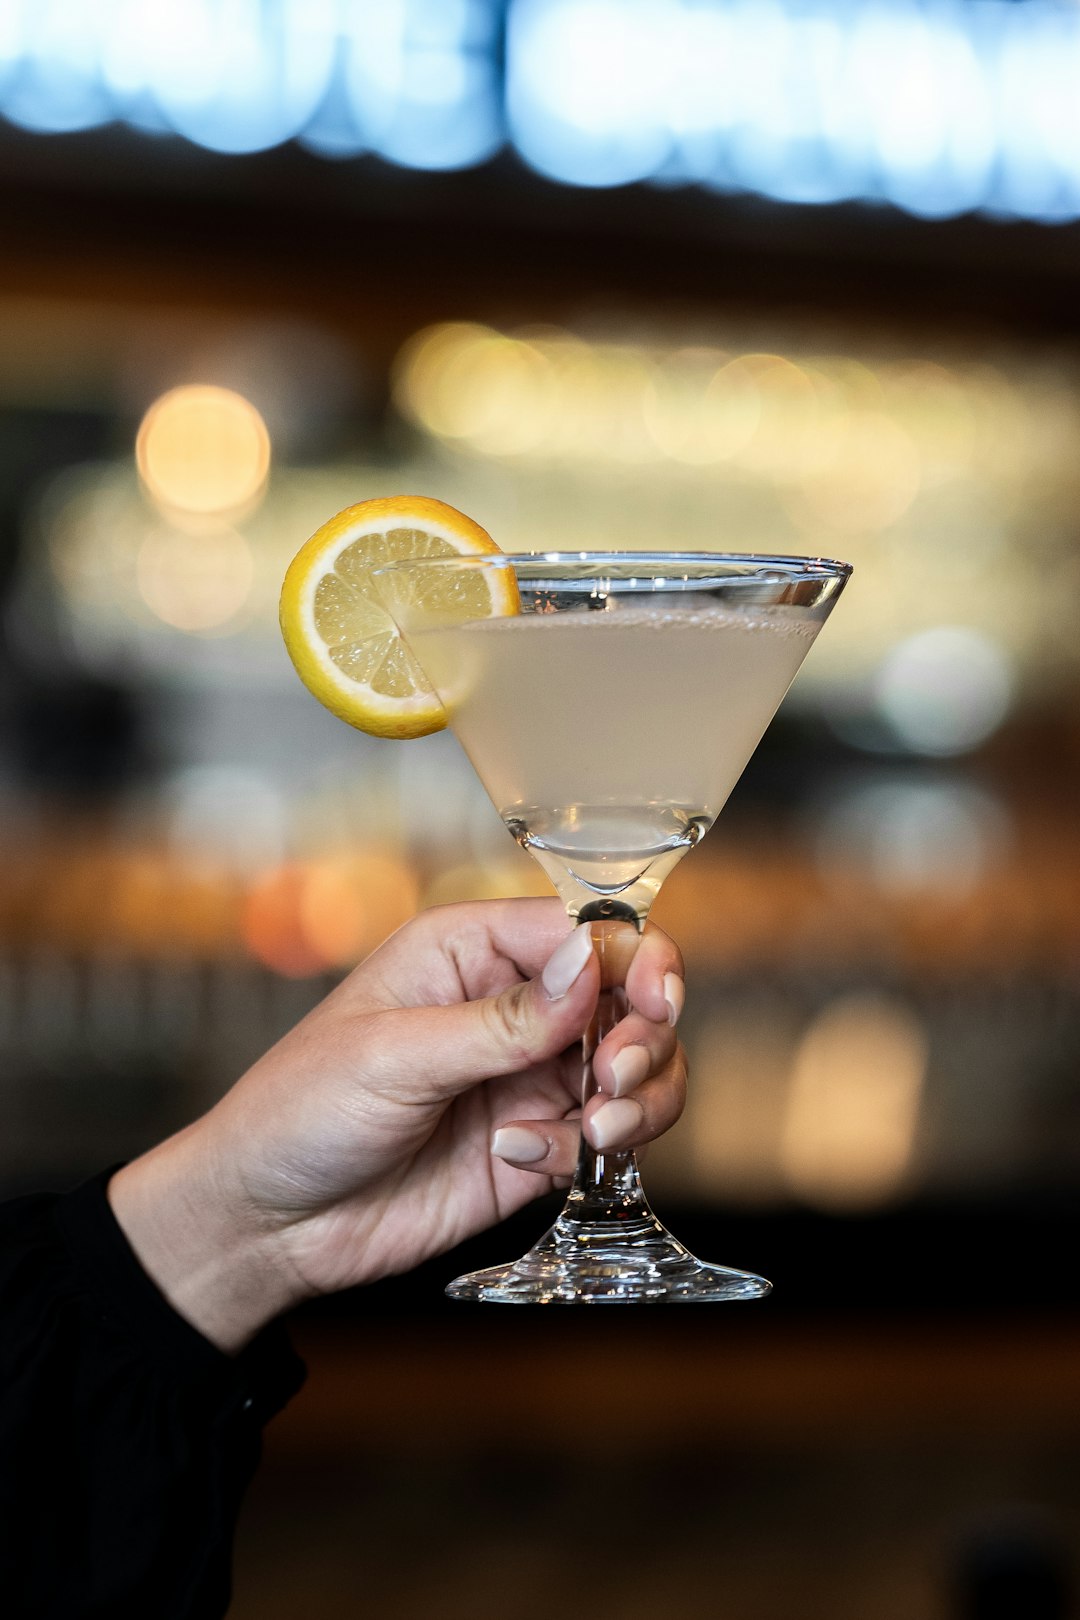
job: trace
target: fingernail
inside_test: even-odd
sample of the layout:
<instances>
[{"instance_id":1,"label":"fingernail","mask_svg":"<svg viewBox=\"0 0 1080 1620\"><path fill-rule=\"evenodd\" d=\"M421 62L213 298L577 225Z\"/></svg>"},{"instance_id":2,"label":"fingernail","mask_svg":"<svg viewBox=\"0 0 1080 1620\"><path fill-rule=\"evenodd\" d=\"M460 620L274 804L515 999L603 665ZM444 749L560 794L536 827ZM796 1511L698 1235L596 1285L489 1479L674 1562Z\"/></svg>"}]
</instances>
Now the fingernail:
<instances>
[{"instance_id":1,"label":"fingernail","mask_svg":"<svg viewBox=\"0 0 1080 1620\"><path fill-rule=\"evenodd\" d=\"M491 1151L493 1155L515 1164L525 1165L537 1162L546 1156L550 1146L547 1139L524 1127L510 1126L496 1129L491 1140Z\"/></svg>"},{"instance_id":2,"label":"fingernail","mask_svg":"<svg viewBox=\"0 0 1080 1620\"><path fill-rule=\"evenodd\" d=\"M591 931L587 924L575 927L571 933L555 950L542 971L541 981L549 998L553 1000L559 999L567 993L594 954Z\"/></svg>"},{"instance_id":3,"label":"fingernail","mask_svg":"<svg viewBox=\"0 0 1080 1620\"><path fill-rule=\"evenodd\" d=\"M647 1050L642 1045L630 1045L622 1049L611 1061L611 1070L614 1081L614 1097L621 1097L634 1090L647 1076L650 1064Z\"/></svg>"},{"instance_id":4,"label":"fingernail","mask_svg":"<svg viewBox=\"0 0 1080 1620\"><path fill-rule=\"evenodd\" d=\"M675 974L670 972L664 975L663 985L664 989L664 996L668 1011L668 1022L673 1028L677 1023L683 1009L685 997L685 986L682 978Z\"/></svg>"},{"instance_id":5,"label":"fingernail","mask_svg":"<svg viewBox=\"0 0 1080 1620\"><path fill-rule=\"evenodd\" d=\"M604 1151L630 1138L641 1125L644 1115L641 1105L632 1099L626 1098L605 1102L590 1119L589 1135L596 1151Z\"/></svg>"}]
</instances>

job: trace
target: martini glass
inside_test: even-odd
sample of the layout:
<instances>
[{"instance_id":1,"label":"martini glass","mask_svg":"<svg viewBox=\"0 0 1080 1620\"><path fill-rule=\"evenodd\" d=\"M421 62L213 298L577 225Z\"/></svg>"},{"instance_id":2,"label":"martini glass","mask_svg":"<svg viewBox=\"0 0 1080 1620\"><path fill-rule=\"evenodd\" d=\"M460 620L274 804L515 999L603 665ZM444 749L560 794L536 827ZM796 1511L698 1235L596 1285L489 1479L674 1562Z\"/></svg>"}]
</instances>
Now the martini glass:
<instances>
[{"instance_id":1,"label":"martini glass","mask_svg":"<svg viewBox=\"0 0 1080 1620\"><path fill-rule=\"evenodd\" d=\"M380 594L448 713L449 723L510 833L542 866L576 924L590 926L602 947L604 924L631 923L639 932L665 877L712 826L850 575L848 564L818 559L733 554L605 552L502 554L396 563L374 575ZM454 1298L493 1303L682 1303L762 1297L772 1285L754 1274L700 1261L668 1232L647 1204L633 1152L595 1152L582 1135L578 1166L564 1209L550 1230L519 1260L457 1278L446 1291ZM627 1009L622 990L604 990L583 1046L582 1105L596 1090L590 1054ZM493 570L512 571L521 598L519 615L488 617Z\"/></svg>"}]
</instances>

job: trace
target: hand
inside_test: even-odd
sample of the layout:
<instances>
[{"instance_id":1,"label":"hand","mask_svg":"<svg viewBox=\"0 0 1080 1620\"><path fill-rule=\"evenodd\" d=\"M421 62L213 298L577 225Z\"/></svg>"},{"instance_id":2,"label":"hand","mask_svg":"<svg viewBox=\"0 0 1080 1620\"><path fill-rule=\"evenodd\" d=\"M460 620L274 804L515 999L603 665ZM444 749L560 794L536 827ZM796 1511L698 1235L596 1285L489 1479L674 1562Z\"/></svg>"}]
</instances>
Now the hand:
<instances>
[{"instance_id":1,"label":"hand","mask_svg":"<svg viewBox=\"0 0 1080 1620\"><path fill-rule=\"evenodd\" d=\"M586 927L572 930L555 899L453 905L423 913L391 937L242 1078L208 1115L116 1174L108 1191L115 1214L144 1266L179 1312L224 1349L238 1349L263 1323L296 1301L404 1270L497 1221L573 1174L581 1129L598 1150L636 1148L666 1130L682 1113L686 1066L673 1028L682 1000L682 961L672 941L649 925L639 941L629 925L606 925L605 982L624 983L630 1010L597 1048L592 1067L601 1092L580 1109L581 1057L577 1045L595 1010L602 973Z\"/></svg>"}]
</instances>

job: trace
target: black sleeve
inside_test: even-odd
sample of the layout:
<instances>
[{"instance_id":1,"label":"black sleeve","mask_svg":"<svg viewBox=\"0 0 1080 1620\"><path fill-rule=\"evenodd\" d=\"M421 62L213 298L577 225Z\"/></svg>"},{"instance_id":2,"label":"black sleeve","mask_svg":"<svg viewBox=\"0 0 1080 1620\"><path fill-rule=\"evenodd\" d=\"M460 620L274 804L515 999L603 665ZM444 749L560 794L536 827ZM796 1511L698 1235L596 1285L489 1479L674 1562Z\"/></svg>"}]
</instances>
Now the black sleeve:
<instances>
[{"instance_id":1,"label":"black sleeve","mask_svg":"<svg viewBox=\"0 0 1080 1620\"><path fill-rule=\"evenodd\" d=\"M262 1425L299 1389L305 1372L282 1327L273 1324L235 1358L222 1353L174 1312L140 1266L113 1216L105 1194L110 1171L68 1195L27 1197L0 1207L0 1589L3 1611L24 1620L95 1620L132 1614L147 1620L206 1620L223 1615L229 1603L233 1531L242 1496L260 1457Z\"/></svg>"}]
</instances>

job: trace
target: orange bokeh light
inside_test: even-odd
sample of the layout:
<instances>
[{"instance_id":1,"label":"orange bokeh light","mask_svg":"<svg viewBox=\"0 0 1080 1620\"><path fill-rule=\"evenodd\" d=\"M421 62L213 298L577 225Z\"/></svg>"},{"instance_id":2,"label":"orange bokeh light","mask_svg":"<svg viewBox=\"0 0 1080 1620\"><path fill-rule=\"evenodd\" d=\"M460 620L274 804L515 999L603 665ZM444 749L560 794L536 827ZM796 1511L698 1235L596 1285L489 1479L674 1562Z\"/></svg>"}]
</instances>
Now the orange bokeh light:
<instances>
[{"instance_id":1,"label":"orange bokeh light","mask_svg":"<svg viewBox=\"0 0 1080 1620\"><path fill-rule=\"evenodd\" d=\"M417 879L407 863L392 852L374 850L308 862L289 862L263 872L248 890L243 906L242 935L247 949L261 964L284 976L298 978L352 966L416 912L418 899Z\"/></svg>"},{"instance_id":2,"label":"orange bokeh light","mask_svg":"<svg viewBox=\"0 0 1080 1620\"><path fill-rule=\"evenodd\" d=\"M302 914L303 898L308 877L306 870L300 863L288 863L268 870L259 876L246 894L242 909L241 932L244 944L254 958L272 971L289 978L308 978L326 970L328 964L325 957L308 937Z\"/></svg>"},{"instance_id":3,"label":"orange bokeh light","mask_svg":"<svg viewBox=\"0 0 1080 1620\"><path fill-rule=\"evenodd\" d=\"M342 967L353 965L416 912L418 898L417 879L409 866L392 852L374 851L313 863L309 866L300 904L302 923L307 939L329 964Z\"/></svg>"}]
</instances>

